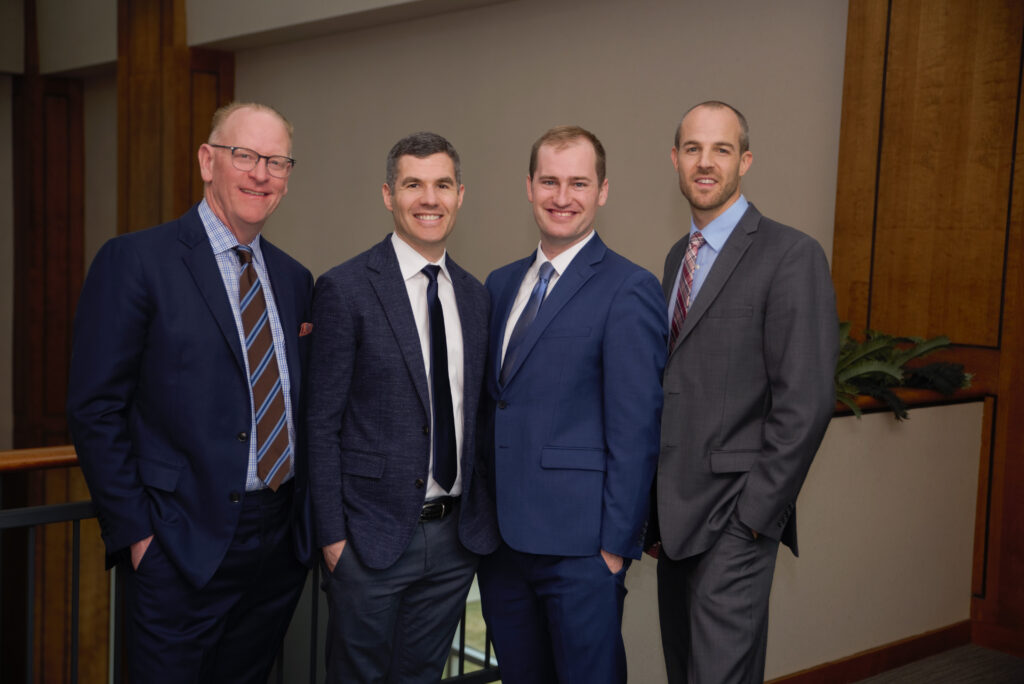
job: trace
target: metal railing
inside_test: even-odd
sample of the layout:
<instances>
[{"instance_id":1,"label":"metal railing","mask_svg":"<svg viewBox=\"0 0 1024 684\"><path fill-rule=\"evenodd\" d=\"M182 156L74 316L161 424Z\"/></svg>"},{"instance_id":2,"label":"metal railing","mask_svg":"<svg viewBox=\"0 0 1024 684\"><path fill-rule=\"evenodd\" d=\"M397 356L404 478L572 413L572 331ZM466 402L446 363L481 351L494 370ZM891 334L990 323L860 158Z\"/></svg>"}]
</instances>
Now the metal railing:
<instances>
[{"instance_id":1,"label":"metal railing","mask_svg":"<svg viewBox=\"0 0 1024 684\"><path fill-rule=\"evenodd\" d=\"M20 529L27 530L25 592L25 681L30 684L39 680L34 665L36 661L36 583L37 571L36 560L37 530L46 525L71 525L69 617L69 681L74 684L79 681L80 583L81 575L82 521L94 518L96 513L91 500L0 510L0 533ZM270 678L282 684L307 680L312 683L323 679L323 618L326 604L319 588L319 564L314 564L303 595ZM485 630L482 644L468 643L466 624L469 602L467 602L446 669L445 683L482 684L499 681L500 673L491 646L489 630ZM0 452L0 477L6 472L30 471L34 469L76 465L74 453L70 447ZM122 590L116 567L110 571L112 627L108 637L107 682L122 682L121 651L123 631L120 605ZM4 555L15 549L2 548Z\"/></svg>"}]
</instances>

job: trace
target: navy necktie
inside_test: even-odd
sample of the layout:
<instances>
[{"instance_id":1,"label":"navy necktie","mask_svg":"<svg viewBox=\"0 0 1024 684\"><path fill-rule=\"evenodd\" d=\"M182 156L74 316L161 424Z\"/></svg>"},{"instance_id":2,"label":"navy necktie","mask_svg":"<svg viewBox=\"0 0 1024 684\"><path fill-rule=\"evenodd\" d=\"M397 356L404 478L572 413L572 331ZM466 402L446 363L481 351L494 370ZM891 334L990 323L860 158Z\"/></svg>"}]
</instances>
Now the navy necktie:
<instances>
[{"instance_id":1,"label":"navy necktie","mask_svg":"<svg viewBox=\"0 0 1024 684\"><path fill-rule=\"evenodd\" d=\"M431 353L431 366L430 370L432 389L433 419L433 478L445 491L450 491L455 482L457 473L457 454L453 406L448 368L448 354L443 311L438 296L438 276L441 266L429 264L421 270L428 278L427 299L430 325Z\"/></svg>"},{"instance_id":2,"label":"navy necktie","mask_svg":"<svg viewBox=\"0 0 1024 684\"><path fill-rule=\"evenodd\" d=\"M517 322L509 339L502 367L500 381L504 385L509 373L516 360L521 342L525 336L527 330L536 317L546 294L549 281L554 271L553 265L549 262L545 262L539 267L538 280L531 293L530 297Z\"/></svg>"}]
</instances>

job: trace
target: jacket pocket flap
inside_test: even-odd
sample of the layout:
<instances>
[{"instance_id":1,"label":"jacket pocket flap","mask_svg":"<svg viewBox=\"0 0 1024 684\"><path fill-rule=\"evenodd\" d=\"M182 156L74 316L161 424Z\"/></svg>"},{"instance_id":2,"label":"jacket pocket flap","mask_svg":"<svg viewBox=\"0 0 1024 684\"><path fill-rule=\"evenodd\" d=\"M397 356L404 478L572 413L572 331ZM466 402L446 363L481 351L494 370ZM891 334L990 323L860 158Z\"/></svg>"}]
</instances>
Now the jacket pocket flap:
<instances>
[{"instance_id":1,"label":"jacket pocket flap","mask_svg":"<svg viewBox=\"0 0 1024 684\"><path fill-rule=\"evenodd\" d=\"M181 465L172 464L147 458L140 458L138 466L140 479L144 485L169 492L175 491L178 478L182 469Z\"/></svg>"},{"instance_id":2,"label":"jacket pocket flap","mask_svg":"<svg viewBox=\"0 0 1024 684\"><path fill-rule=\"evenodd\" d=\"M341 455L341 469L344 474L373 478L379 478L383 475L385 464L385 458L383 454L342 450Z\"/></svg>"},{"instance_id":3,"label":"jacket pocket flap","mask_svg":"<svg viewBox=\"0 0 1024 684\"><path fill-rule=\"evenodd\" d=\"M595 448L567 448L549 447L541 450L541 467L546 468L557 468L602 471L606 471L606 459L604 450Z\"/></svg>"},{"instance_id":4,"label":"jacket pocket flap","mask_svg":"<svg viewBox=\"0 0 1024 684\"><path fill-rule=\"evenodd\" d=\"M711 472L716 473L748 472L751 469L755 461L760 455L760 451L719 451L715 452L711 452L710 459Z\"/></svg>"}]
</instances>

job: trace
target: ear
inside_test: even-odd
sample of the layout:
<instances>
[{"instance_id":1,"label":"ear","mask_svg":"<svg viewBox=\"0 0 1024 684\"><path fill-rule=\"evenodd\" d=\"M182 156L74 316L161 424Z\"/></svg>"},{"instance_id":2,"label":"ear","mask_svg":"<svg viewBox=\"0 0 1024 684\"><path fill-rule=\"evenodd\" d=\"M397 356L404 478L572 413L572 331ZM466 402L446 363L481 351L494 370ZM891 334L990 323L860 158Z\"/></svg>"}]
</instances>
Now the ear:
<instances>
[{"instance_id":1,"label":"ear","mask_svg":"<svg viewBox=\"0 0 1024 684\"><path fill-rule=\"evenodd\" d=\"M605 178L601 185L599 192L598 199L598 206L604 206L607 200L609 186L609 182L607 178Z\"/></svg>"},{"instance_id":2,"label":"ear","mask_svg":"<svg viewBox=\"0 0 1024 684\"><path fill-rule=\"evenodd\" d=\"M197 153L201 174L204 183L210 183L213 178L213 173L212 169L214 148L205 143L200 145Z\"/></svg>"},{"instance_id":3,"label":"ear","mask_svg":"<svg viewBox=\"0 0 1024 684\"><path fill-rule=\"evenodd\" d=\"M678 149L675 147L673 147L670 152L671 159L673 166L678 173L679 170Z\"/></svg>"},{"instance_id":4,"label":"ear","mask_svg":"<svg viewBox=\"0 0 1024 684\"><path fill-rule=\"evenodd\" d=\"M390 187L387 183L384 183L382 187L382 194L384 203L388 211L393 212L392 194Z\"/></svg>"},{"instance_id":5,"label":"ear","mask_svg":"<svg viewBox=\"0 0 1024 684\"><path fill-rule=\"evenodd\" d=\"M753 155L751 151L748 150L741 155L739 171L739 175L743 176L751 166L753 159Z\"/></svg>"},{"instance_id":6,"label":"ear","mask_svg":"<svg viewBox=\"0 0 1024 684\"><path fill-rule=\"evenodd\" d=\"M528 201L532 204L534 200L533 201L532 184L532 178L529 174L526 178L526 189Z\"/></svg>"},{"instance_id":7,"label":"ear","mask_svg":"<svg viewBox=\"0 0 1024 684\"><path fill-rule=\"evenodd\" d=\"M457 203L457 209L461 208L464 198L464 189L465 191L464 185L460 185L459 187Z\"/></svg>"}]
</instances>

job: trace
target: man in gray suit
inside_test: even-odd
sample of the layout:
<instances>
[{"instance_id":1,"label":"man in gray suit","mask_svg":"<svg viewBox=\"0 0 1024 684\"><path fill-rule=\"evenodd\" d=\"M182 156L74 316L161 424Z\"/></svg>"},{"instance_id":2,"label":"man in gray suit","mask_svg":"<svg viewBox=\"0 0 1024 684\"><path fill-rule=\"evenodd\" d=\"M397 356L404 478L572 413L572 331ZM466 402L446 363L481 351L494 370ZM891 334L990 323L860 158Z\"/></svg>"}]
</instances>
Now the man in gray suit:
<instances>
[{"instance_id":1,"label":"man in gray suit","mask_svg":"<svg viewBox=\"0 0 1024 684\"><path fill-rule=\"evenodd\" d=\"M752 163L746 120L735 108L720 102L705 102L690 109L679 124L671 157L693 217L689 232L669 250L663 280L671 329L669 355L663 379L664 399L660 458L656 486L656 509L660 532L658 588L661 631L669 681L706 684L763 682L770 591L779 541L797 552L795 501L834 409L833 377L838 348L837 316L828 263L820 245L807 235L763 217L740 193L740 180Z\"/></svg>"},{"instance_id":2,"label":"man in gray suit","mask_svg":"<svg viewBox=\"0 0 1024 684\"><path fill-rule=\"evenodd\" d=\"M308 407L310 483L319 543L323 548L329 615L326 651L328 682L437 682L440 678L480 555L494 551L499 541L491 500L475 466L475 427L484 374L489 301L483 285L452 261L445 248L464 195L458 154L447 140L433 133L416 133L397 142L388 155L383 201L393 216L395 232L367 251L322 275L315 285Z\"/></svg>"}]
</instances>

